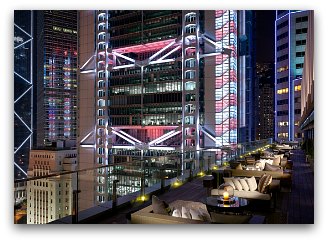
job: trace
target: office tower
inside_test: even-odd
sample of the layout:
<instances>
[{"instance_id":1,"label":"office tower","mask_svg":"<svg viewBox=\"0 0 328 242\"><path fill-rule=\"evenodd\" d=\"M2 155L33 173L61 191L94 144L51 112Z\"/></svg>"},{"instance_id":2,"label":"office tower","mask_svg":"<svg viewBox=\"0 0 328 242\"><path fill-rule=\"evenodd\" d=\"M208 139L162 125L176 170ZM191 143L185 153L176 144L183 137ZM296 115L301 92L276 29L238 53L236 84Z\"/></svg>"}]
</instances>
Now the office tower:
<instances>
[{"instance_id":1,"label":"office tower","mask_svg":"<svg viewBox=\"0 0 328 242\"><path fill-rule=\"evenodd\" d=\"M36 107L34 145L38 147L48 146L57 140L63 140L75 144L76 136L77 82L77 74L76 70L77 66L77 11L41 10L35 12L35 32L38 39L34 42L37 46L35 65L36 78L35 97L34 103Z\"/></svg>"},{"instance_id":2,"label":"office tower","mask_svg":"<svg viewBox=\"0 0 328 242\"><path fill-rule=\"evenodd\" d=\"M213 149L212 159L216 161L224 158L226 152L221 149L222 146L237 147L238 119L245 119L245 110L238 116L237 99L245 100L246 90L245 60L241 70L238 66L238 24L243 27L244 21L237 18L244 19L244 11L220 10L198 11L187 10L179 11L170 10L160 11L116 11L98 10L96 11L79 11L79 109L78 120L79 132L77 141L80 169L96 166L139 160L153 163L159 167L163 164L174 166L184 172L204 158L205 149ZM104 202L111 193L112 180L105 180L111 171L100 169L96 175L97 179L94 184L81 179L81 188L90 191L89 204ZM237 75L243 75L242 90L238 92ZM241 33L246 36L246 28L240 28Z\"/></svg>"},{"instance_id":3,"label":"office tower","mask_svg":"<svg viewBox=\"0 0 328 242\"><path fill-rule=\"evenodd\" d=\"M72 214L73 208L73 191L76 189L77 185L76 173L66 174L61 174L66 171L74 171L77 166L77 154L76 150L66 149L61 145L56 147L48 147L43 149L33 150L30 151L30 157L28 175L30 179L27 183L27 224L45 224ZM33 179L33 177L45 176L46 174L47 178L39 178Z\"/></svg>"},{"instance_id":4,"label":"office tower","mask_svg":"<svg viewBox=\"0 0 328 242\"><path fill-rule=\"evenodd\" d=\"M256 75L256 50L255 45L256 17L254 11L248 10L243 11L239 11L238 24L239 33L238 34L239 48L238 53L239 67L238 80L239 78L238 87L239 96L238 107L238 115L239 119L238 130L238 143L243 143L253 141L256 139L256 125L259 119L257 106L258 100L258 85Z\"/></svg>"},{"instance_id":5,"label":"office tower","mask_svg":"<svg viewBox=\"0 0 328 242\"><path fill-rule=\"evenodd\" d=\"M259 86L259 94L258 109L260 114L259 117L257 131L257 139L259 140L263 139L274 138L274 63L257 63L257 75Z\"/></svg>"},{"instance_id":6,"label":"office tower","mask_svg":"<svg viewBox=\"0 0 328 242\"><path fill-rule=\"evenodd\" d=\"M275 139L278 141L300 141L302 136L299 128L299 124L301 112L301 80L303 68L308 22L308 17L309 11L283 10L278 10L276 13L275 30L276 28L275 39L276 42L275 47L275 117Z\"/></svg>"},{"instance_id":7,"label":"office tower","mask_svg":"<svg viewBox=\"0 0 328 242\"><path fill-rule=\"evenodd\" d=\"M310 140L314 141L314 11L309 11L308 20L307 42L306 43L304 61L302 80L301 85L302 85L301 96L301 114L300 127L304 135L304 140Z\"/></svg>"},{"instance_id":8,"label":"office tower","mask_svg":"<svg viewBox=\"0 0 328 242\"><path fill-rule=\"evenodd\" d=\"M33 52L33 12L28 10L15 10L14 13L14 166L14 178L25 178L27 173L28 159L29 151L32 145L33 114L32 110L33 90L33 70L32 72Z\"/></svg>"}]
</instances>

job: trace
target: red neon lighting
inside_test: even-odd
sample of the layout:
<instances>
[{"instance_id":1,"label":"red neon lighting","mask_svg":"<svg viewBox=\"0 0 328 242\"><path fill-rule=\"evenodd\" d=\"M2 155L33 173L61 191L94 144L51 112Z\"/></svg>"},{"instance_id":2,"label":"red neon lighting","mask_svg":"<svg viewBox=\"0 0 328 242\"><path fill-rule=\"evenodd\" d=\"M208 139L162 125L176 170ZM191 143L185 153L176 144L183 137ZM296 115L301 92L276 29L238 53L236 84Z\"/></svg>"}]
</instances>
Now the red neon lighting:
<instances>
[{"instance_id":1,"label":"red neon lighting","mask_svg":"<svg viewBox=\"0 0 328 242\"><path fill-rule=\"evenodd\" d=\"M175 40L173 39L168 39L170 40L166 40L149 43L141 45L137 45L125 47L121 48L113 49L113 52L120 53L131 53L129 52L138 53L148 51L153 51L158 50L163 48ZM173 46L176 45L175 43Z\"/></svg>"}]
</instances>

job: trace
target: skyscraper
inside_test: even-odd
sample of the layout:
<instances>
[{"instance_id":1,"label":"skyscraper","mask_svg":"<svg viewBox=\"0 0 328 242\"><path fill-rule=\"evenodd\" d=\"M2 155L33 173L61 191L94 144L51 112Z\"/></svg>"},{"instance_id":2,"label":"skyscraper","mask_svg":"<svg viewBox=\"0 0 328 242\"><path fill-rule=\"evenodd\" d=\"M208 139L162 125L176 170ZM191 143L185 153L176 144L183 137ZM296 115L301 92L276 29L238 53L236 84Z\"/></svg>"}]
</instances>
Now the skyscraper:
<instances>
[{"instance_id":1,"label":"skyscraper","mask_svg":"<svg viewBox=\"0 0 328 242\"><path fill-rule=\"evenodd\" d=\"M304 64L302 79L301 104L301 114L300 127L304 135L304 141L312 141L312 147L314 150L314 142L313 144L314 138L314 11L310 11L309 16L308 22L307 41L305 49Z\"/></svg>"},{"instance_id":2,"label":"skyscraper","mask_svg":"<svg viewBox=\"0 0 328 242\"><path fill-rule=\"evenodd\" d=\"M303 68L308 22L308 17L309 11L283 10L278 10L276 13L275 27L276 31L275 39L276 43L275 48L275 101L275 139L278 141L300 141L302 137L301 132L299 128L299 124L301 112L301 80Z\"/></svg>"},{"instance_id":3,"label":"skyscraper","mask_svg":"<svg viewBox=\"0 0 328 242\"><path fill-rule=\"evenodd\" d=\"M33 87L34 81L32 68L33 58L33 11L27 10L15 10L14 15L14 165L15 163L14 172L14 178L22 178L26 177L28 164L29 151L32 145L33 115L32 107L33 99Z\"/></svg>"},{"instance_id":4,"label":"skyscraper","mask_svg":"<svg viewBox=\"0 0 328 242\"><path fill-rule=\"evenodd\" d=\"M63 140L67 142L75 143L76 137L77 80L77 11L61 10L41 10L35 12L35 26L37 39L35 43L37 46L35 65L36 77L35 100L36 115L34 116L35 126L34 142L35 146L42 147L50 145L57 140Z\"/></svg>"},{"instance_id":5,"label":"skyscraper","mask_svg":"<svg viewBox=\"0 0 328 242\"><path fill-rule=\"evenodd\" d=\"M256 17L254 11L248 10L244 11L239 11L239 20L238 18L239 30L238 36L239 44L238 56L239 64L239 71L238 76L239 80L238 87L239 96L238 109L239 122L238 129L238 142L243 143L253 141L256 139L256 125L258 122L258 111L257 107L258 99L258 85L256 75L256 50L255 46Z\"/></svg>"},{"instance_id":6,"label":"skyscraper","mask_svg":"<svg viewBox=\"0 0 328 242\"><path fill-rule=\"evenodd\" d=\"M220 148L224 146L235 147L238 139L238 124L245 126L246 122L241 123L238 119L245 120L245 109L238 115L237 100L245 101L247 77L245 73L247 64L245 58L242 67L238 67L238 27L245 38L247 34L245 28L246 16L244 11L221 10L197 11L188 10L142 11L118 11L98 10L98 11L79 11L79 91L78 138L79 168L83 169L94 165L103 165L136 159L148 159L157 164L171 164L184 171L203 158L202 149L207 148L215 148L213 159L220 160L226 153ZM111 188L111 180L103 182L107 174L101 172L94 175L98 177L94 184L81 181L81 188L90 190L90 205L95 201L99 203L104 202ZM238 85L237 75L241 75L243 81Z\"/></svg>"},{"instance_id":7,"label":"skyscraper","mask_svg":"<svg viewBox=\"0 0 328 242\"><path fill-rule=\"evenodd\" d=\"M257 131L257 139L266 139L274 137L274 82L274 63L258 63L257 66L257 75L259 86L259 96L258 109L260 114L259 117Z\"/></svg>"}]
</instances>

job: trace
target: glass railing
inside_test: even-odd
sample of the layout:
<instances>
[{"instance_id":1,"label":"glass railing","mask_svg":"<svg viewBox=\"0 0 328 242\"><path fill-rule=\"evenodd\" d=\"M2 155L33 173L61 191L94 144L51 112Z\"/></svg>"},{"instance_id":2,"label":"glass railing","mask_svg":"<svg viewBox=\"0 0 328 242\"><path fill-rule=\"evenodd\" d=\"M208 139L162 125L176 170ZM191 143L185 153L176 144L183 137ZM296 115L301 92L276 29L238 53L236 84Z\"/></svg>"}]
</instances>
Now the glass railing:
<instances>
[{"instance_id":1,"label":"glass railing","mask_svg":"<svg viewBox=\"0 0 328 242\"><path fill-rule=\"evenodd\" d=\"M15 224L80 223L100 214L125 204L138 203L148 200L151 193L158 191L164 191L168 188L174 188L198 176L202 176L221 165L226 161L241 158L246 155L268 148L273 140L269 139L260 141L252 142L230 147L223 147L215 149L202 150L199 155L199 159L191 157L181 160L182 154L178 152L167 154L162 154L165 159L149 157L133 157L132 161L127 163L119 163L77 170L76 164L63 164L63 171L45 174L42 170L29 171L33 176L26 179L22 179L14 181L14 188Z\"/></svg>"}]
</instances>

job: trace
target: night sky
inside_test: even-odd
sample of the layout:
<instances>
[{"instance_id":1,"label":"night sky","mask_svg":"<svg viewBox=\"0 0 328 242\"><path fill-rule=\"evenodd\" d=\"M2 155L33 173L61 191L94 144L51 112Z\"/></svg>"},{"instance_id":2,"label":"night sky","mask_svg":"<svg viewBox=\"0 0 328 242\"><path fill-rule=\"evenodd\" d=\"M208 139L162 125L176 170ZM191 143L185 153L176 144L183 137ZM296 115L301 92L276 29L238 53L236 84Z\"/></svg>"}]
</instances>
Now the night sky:
<instances>
[{"instance_id":1,"label":"night sky","mask_svg":"<svg viewBox=\"0 0 328 242\"><path fill-rule=\"evenodd\" d=\"M275 45L274 41L275 35L275 10L255 10L256 16L256 58L256 62L260 63L269 62L274 62L274 51Z\"/></svg>"}]
</instances>

